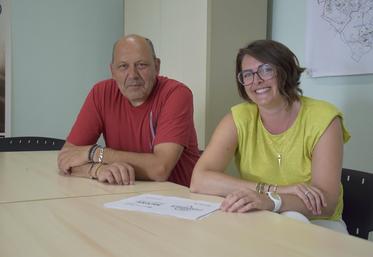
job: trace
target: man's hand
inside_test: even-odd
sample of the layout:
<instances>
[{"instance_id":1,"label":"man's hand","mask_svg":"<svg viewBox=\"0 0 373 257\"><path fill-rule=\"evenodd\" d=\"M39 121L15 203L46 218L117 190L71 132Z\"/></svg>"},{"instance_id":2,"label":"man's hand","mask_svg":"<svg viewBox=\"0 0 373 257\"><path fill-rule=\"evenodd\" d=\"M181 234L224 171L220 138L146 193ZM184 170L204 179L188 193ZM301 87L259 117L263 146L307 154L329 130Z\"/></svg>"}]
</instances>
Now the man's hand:
<instances>
[{"instance_id":1,"label":"man's hand","mask_svg":"<svg viewBox=\"0 0 373 257\"><path fill-rule=\"evenodd\" d=\"M70 174L71 172L71 168L83 165L89 162L88 157L88 153L89 149L93 146L90 145L86 146L76 146L66 143L60 152L58 156L58 168L66 174Z\"/></svg>"},{"instance_id":2,"label":"man's hand","mask_svg":"<svg viewBox=\"0 0 373 257\"><path fill-rule=\"evenodd\" d=\"M97 180L101 182L106 182L110 184L129 185L133 185L135 180L135 173L134 168L130 165L124 162L117 162L115 163L110 164L106 164L99 166L96 171L95 169L95 174L97 174Z\"/></svg>"}]
</instances>

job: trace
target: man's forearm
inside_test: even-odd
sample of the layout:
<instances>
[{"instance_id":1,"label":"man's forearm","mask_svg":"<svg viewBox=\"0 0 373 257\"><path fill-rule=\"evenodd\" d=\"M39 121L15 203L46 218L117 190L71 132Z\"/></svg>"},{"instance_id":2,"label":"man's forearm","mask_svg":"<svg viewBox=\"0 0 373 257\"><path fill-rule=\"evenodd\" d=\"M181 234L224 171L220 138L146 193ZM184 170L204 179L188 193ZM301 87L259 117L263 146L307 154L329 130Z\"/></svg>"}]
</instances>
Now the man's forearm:
<instances>
[{"instance_id":1,"label":"man's forearm","mask_svg":"<svg viewBox=\"0 0 373 257\"><path fill-rule=\"evenodd\" d=\"M135 171L136 179L139 180L146 180L163 181L167 180L171 170L168 170L154 153L138 153L122 151L114 150L109 148L105 148L103 161L106 163L123 162L127 163L134 167Z\"/></svg>"},{"instance_id":2,"label":"man's forearm","mask_svg":"<svg viewBox=\"0 0 373 257\"><path fill-rule=\"evenodd\" d=\"M70 175L78 177L83 177L88 178L90 177L89 172L92 167L92 164L90 163L79 166L73 167L72 166Z\"/></svg>"}]
</instances>

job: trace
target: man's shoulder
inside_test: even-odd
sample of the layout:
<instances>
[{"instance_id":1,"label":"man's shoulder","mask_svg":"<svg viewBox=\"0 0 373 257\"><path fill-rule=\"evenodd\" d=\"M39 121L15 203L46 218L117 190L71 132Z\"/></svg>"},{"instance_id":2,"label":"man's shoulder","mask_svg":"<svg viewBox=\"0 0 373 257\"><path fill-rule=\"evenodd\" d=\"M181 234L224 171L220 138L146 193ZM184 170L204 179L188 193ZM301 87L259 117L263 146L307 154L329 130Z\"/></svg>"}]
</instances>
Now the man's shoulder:
<instances>
[{"instance_id":1,"label":"man's shoulder","mask_svg":"<svg viewBox=\"0 0 373 257\"><path fill-rule=\"evenodd\" d=\"M163 76L159 76L157 77L158 83L158 87L159 85L160 92L168 92L178 91L187 93L191 93L192 92L189 87L184 84L184 83L177 80L173 79Z\"/></svg>"},{"instance_id":2,"label":"man's shoulder","mask_svg":"<svg viewBox=\"0 0 373 257\"><path fill-rule=\"evenodd\" d=\"M189 101L193 101L193 94L192 92L186 85L179 81L165 77L161 76L160 75L157 79L157 88L155 94L155 99L160 99L162 103L163 102L169 101L173 99L178 99L176 100L180 102Z\"/></svg>"},{"instance_id":3,"label":"man's shoulder","mask_svg":"<svg viewBox=\"0 0 373 257\"><path fill-rule=\"evenodd\" d=\"M101 81L100 81L95 84L94 85L91 90L90 94L94 96L95 97L99 97L100 99L103 97L107 98L107 97L111 98L112 97L120 96L121 94L119 89L114 79L106 79Z\"/></svg>"},{"instance_id":4,"label":"man's shoulder","mask_svg":"<svg viewBox=\"0 0 373 257\"><path fill-rule=\"evenodd\" d=\"M106 80L102 80L95 83L93 87L94 90L103 90L108 89L117 88L116 83L114 79L104 79Z\"/></svg>"}]
</instances>

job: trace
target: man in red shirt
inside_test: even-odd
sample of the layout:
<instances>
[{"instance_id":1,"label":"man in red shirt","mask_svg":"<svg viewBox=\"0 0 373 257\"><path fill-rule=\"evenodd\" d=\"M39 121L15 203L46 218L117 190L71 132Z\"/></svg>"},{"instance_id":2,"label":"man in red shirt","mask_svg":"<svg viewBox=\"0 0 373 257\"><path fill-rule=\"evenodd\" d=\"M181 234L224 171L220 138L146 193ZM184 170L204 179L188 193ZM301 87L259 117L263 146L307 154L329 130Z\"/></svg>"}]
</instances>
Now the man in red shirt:
<instances>
[{"instance_id":1,"label":"man in red shirt","mask_svg":"<svg viewBox=\"0 0 373 257\"><path fill-rule=\"evenodd\" d=\"M159 76L160 60L156 57L153 46L150 40L137 35L129 35L118 40L114 45L112 62L110 66L112 74L112 79L105 80L96 84L89 93L58 157L58 166L65 174L95 178L102 182L107 182L111 184L133 184L135 180L171 181L182 185L189 186L193 168L199 156L196 134L193 119L193 98L191 90L178 81ZM102 133L106 146L104 147L95 144Z\"/></svg>"}]
</instances>

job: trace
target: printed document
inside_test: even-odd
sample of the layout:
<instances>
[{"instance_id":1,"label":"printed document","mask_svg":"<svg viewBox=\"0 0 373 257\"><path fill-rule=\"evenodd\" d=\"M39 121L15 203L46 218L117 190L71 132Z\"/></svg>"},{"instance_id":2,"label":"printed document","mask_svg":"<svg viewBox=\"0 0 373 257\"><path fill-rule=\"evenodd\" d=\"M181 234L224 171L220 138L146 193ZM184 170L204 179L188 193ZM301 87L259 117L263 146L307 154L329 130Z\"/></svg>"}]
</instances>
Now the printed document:
<instances>
[{"instance_id":1,"label":"printed document","mask_svg":"<svg viewBox=\"0 0 373 257\"><path fill-rule=\"evenodd\" d=\"M122 210L137 211L149 213L153 213L163 215L167 215L185 219L194 220L202 219L204 217L219 209L221 203L215 203L211 202L194 200L183 198L150 194L144 194L132 197L113 202L110 202L103 205L107 208L122 209Z\"/></svg>"}]
</instances>

